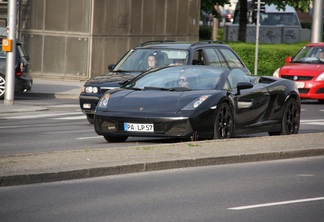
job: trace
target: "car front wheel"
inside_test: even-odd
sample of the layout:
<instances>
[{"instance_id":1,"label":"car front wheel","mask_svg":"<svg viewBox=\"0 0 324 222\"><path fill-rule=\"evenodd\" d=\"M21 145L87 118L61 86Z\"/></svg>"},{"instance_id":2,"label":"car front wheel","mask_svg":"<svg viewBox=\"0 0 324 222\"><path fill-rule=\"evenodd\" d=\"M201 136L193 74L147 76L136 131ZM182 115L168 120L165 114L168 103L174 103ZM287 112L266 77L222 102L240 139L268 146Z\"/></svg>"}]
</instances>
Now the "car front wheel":
<instances>
[{"instance_id":1,"label":"car front wheel","mask_svg":"<svg viewBox=\"0 0 324 222\"><path fill-rule=\"evenodd\" d=\"M233 116L230 106L226 103L222 103L217 109L215 119L214 128L214 132L213 139L220 139L229 138L232 136L233 130L234 125Z\"/></svg>"},{"instance_id":2,"label":"car front wheel","mask_svg":"<svg viewBox=\"0 0 324 222\"><path fill-rule=\"evenodd\" d=\"M114 137L116 136L104 136L105 140L108 142L124 142L126 141L128 137L126 136L116 137L118 136Z\"/></svg>"},{"instance_id":3,"label":"car front wheel","mask_svg":"<svg viewBox=\"0 0 324 222\"><path fill-rule=\"evenodd\" d=\"M86 114L87 119L90 124L94 124L94 114Z\"/></svg>"}]
</instances>

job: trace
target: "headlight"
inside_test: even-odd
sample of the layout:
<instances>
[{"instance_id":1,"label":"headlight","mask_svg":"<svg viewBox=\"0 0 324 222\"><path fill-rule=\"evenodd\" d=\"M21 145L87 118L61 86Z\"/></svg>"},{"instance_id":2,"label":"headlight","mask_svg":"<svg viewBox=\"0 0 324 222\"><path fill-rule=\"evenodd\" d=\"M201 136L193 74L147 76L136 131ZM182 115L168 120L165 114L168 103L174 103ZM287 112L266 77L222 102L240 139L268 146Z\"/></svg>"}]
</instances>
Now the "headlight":
<instances>
[{"instance_id":1,"label":"headlight","mask_svg":"<svg viewBox=\"0 0 324 222\"><path fill-rule=\"evenodd\" d=\"M280 68L279 68L276 70L275 71L273 74L273 76L279 78L279 72Z\"/></svg>"},{"instance_id":2,"label":"headlight","mask_svg":"<svg viewBox=\"0 0 324 222\"><path fill-rule=\"evenodd\" d=\"M92 93L97 94L98 92L98 88L96 87L88 86L86 87L85 88L85 92L88 93Z\"/></svg>"},{"instance_id":3,"label":"headlight","mask_svg":"<svg viewBox=\"0 0 324 222\"><path fill-rule=\"evenodd\" d=\"M102 97L101 98L99 101L98 105L96 105L100 108L107 108L108 102L109 102L110 94L108 93L106 94Z\"/></svg>"},{"instance_id":4,"label":"headlight","mask_svg":"<svg viewBox=\"0 0 324 222\"><path fill-rule=\"evenodd\" d=\"M324 81L324 73L321 73L316 79L315 81Z\"/></svg>"},{"instance_id":5,"label":"headlight","mask_svg":"<svg viewBox=\"0 0 324 222\"><path fill-rule=\"evenodd\" d=\"M194 110L196 108L207 99L210 95L203 95L191 102L183 108L181 109L184 110Z\"/></svg>"}]
</instances>

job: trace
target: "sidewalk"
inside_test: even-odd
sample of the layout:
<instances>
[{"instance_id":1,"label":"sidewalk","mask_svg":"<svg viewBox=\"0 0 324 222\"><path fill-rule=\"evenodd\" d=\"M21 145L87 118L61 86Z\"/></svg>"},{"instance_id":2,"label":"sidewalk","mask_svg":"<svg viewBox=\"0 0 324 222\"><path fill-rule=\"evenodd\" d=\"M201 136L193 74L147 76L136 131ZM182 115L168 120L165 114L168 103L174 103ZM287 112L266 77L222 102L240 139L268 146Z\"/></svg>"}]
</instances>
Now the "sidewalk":
<instances>
[{"instance_id":1,"label":"sidewalk","mask_svg":"<svg viewBox=\"0 0 324 222\"><path fill-rule=\"evenodd\" d=\"M33 79L33 84L32 88L30 92L25 92L26 96L42 98L47 98L78 99L81 92L83 86L85 82L83 81L71 81L55 80L37 79ZM0 113L26 112L37 111L47 110L47 107L20 105L14 101L14 105L4 105L4 101L0 99Z\"/></svg>"},{"instance_id":2,"label":"sidewalk","mask_svg":"<svg viewBox=\"0 0 324 222\"><path fill-rule=\"evenodd\" d=\"M34 79L34 84L33 82L32 90L28 93L32 96L44 97L55 98L67 98L78 99L85 81L74 81L54 80L38 79Z\"/></svg>"},{"instance_id":3,"label":"sidewalk","mask_svg":"<svg viewBox=\"0 0 324 222\"><path fill-rule=\"evenodd\" d=\"M250 138L239 138L223 140L214 140L157 145L135 145L131 147L107 148L104 145L101 149L91 150L92 149L33 154L2 156L0 153L0 186L7 186L77 179L120 174L189 167L248 162L312 156L324 155L324 133L315 133L311 134L304 134L285 136L269 136ZM35 79L32 92L32 96L40 96L52 98L78 98L83 82L43 80ZM35 106L5 105L0 100L0 112L30 112L42 109L46 111L47 107Z\"/></svg>"}]
</instances>

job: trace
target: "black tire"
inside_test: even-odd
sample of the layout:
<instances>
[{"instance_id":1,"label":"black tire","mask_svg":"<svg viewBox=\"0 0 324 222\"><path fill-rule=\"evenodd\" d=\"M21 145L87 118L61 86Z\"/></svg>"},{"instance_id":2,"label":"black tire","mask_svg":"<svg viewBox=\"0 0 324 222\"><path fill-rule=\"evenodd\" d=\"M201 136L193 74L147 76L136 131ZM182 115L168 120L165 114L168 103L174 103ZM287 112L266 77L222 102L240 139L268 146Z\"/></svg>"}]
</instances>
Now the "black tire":
<instances>
[{"instance_id":1,"label":"black tire","mask_svg":"<svg viewBox=\"0 0 324 222\"><path fill-rule=\"evenodd\" d=\"M281 132L269 132L269 135L285 135L298 134L300 123L300 107L296 100L292 98L290 98L286 103L282 118L282 127Z\"/></svg>"},{"instance_id":2,"label":"black tire","mask_svg":"<svg viewBox=\"0 0 324 222\"><path fill-rule=\"evenodd\" d=\"M216 113L214 127L214 132L213 139L223 139L232 137L234 125L233 115L232 111L230 107L227 103L222 103L222 104L218 106Z\"/></svg>"},{"instance_id":3,"label":"black tire","mask_svg":"<svg viewBox=\"0 0 324 222\"><path fill-rule=\"evenodd\" d=\"M324 104L324 99L318 99L318 101L320 104Z\"/></svg>"},{"instance_id":4,"label":"black tire","mask_svg":"<svg viewBox=\"0 0 324 222\"><path fill-rule=\"evenodd\" d=\"M94 124L94 114L86 114L87 119L90 124Z\"/></svg>"},{"instance_id":5,"label":"black tire","mask_svg":"<svg viewBox=\"0 0 324 222\"><path fill-rule=\"evenodd\" d=\"M0 99L3 99L4 98L5 90L5 76L2 74L0 74Z\"/></svg>"},{"instance_id":6,"label":"black tire","mask_svg":"<svg viewBox=\"0 0 324 222\"><path fill-rule=\"evenodd\" d=\"M126 136L117 137L113 136L104 136L105 140L108 142L124 142L126 141L128 137Z\"/></svg>"}]
</instances>

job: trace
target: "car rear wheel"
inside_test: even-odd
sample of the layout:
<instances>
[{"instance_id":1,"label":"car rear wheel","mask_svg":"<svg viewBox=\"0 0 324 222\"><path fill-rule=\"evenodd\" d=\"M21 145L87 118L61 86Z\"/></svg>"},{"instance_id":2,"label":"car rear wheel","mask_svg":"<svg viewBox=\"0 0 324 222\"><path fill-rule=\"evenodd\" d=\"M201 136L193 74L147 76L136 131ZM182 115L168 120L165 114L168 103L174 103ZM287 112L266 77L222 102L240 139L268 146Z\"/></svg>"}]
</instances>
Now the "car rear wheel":
<instances>
[{"instance_id":1,"label":"car rear wheel","mask_svg":"<svg viewBox=\"0 0 324 222\"><path fill-rule=\"evenodd\" d=\"M214 132L213 139L220 139L229 138L232 136L233 130L234 125L233 116L230 106L226 103L222 103L217 109L215 119L214 128Z\"/></svg>"},{"instance_id":2,"label":"car rear wheel","mask_svg":"<svg viewBox=\"0 0 324 222\"><path fill-rule=\"evenodd\" d=\"M298 134L300 123L300 108L296 100L292 98L290 98L286 103L282 119L282 127L281 132L269 132L269 135L285 135Z\"/></svg>"},{"instance_id":3,"label":"car rear wheel","mask_svg":"<svg viewBox=\"0 0 324 222\"><path fill-rule=\"evenodd\" d=\"M128 137L126 136L117 137L113 136L104 136L104 138L105 138L107 142L124 142L126 141Z\"/></svg>"},{"instance_id":4,"label":"car rear wheel","mask_svg":"<svg viewBox=\"0 0 324 222\"><path fill-rule=\"evenodd\" d=\"M94 124L94 114L86 114L88 122L91 124Z\"/></svg>"},{"instance_id":5,"label":"car rear wheel","mask_svg":"<svg viewBox=\"0 0 324 222\"><path fill-rule=\"evenodd\" d=\"M5 78L3 74L0 74L0 99L3 99L4 98L5 90Z\"/></svg>"}]
</instances>

